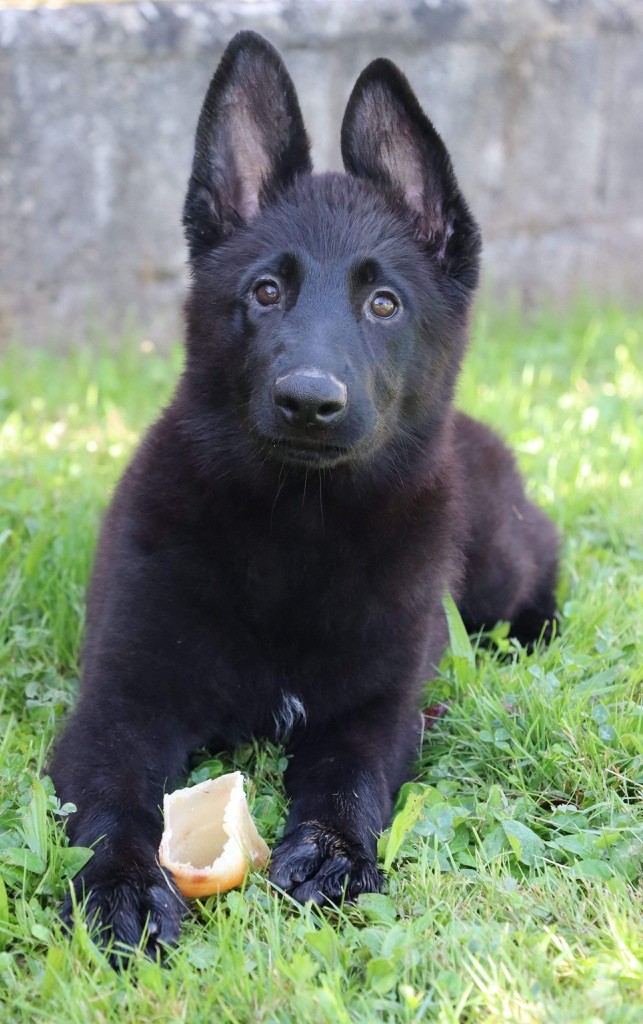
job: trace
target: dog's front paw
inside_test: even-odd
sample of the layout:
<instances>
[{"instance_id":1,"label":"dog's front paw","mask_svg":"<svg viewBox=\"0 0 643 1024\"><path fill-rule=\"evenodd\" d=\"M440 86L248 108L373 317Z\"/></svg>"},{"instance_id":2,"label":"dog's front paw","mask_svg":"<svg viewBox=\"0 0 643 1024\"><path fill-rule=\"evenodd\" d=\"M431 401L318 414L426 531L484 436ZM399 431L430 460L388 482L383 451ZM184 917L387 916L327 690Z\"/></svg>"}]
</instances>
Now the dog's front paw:
<instances>
[{"instance_id":1,"label":"dog's front paw","mask_svg":"<svg viewBox=\"0 0 643 1024\"><path fill-rule=\"evenodd\" d=\"M312 901L320 905L330 901L339 902L344 895L347 900L353 900L362 892L378 892L382 888L383 878L374 861L365 848L337 832L316 822L305 822L295 828L279 845L272 856L270 872L271 881L301 903Z\"/></svg>"},{"instance_id":2,"label":"dog's front paw","mask_svg":"<svg viewBox=\"0 0 643 1024\"><path fill-rule=\"evenodd\" d=\"M74 879L75 901L68 895L62 906L60 914L62 921L68 928L72 928L75 902L80 910L84 902L84 915L93 938L102 948L107 948L110 961L114 967L121 967L125 958L145 939L144 950L150 957L155 958L177 941L185 908L184 902L167 874L159 867L153 865L148 868L133 868L131 873L111 876L105 865L97 876L87 869Z\"/></svg>"}]
</instances>

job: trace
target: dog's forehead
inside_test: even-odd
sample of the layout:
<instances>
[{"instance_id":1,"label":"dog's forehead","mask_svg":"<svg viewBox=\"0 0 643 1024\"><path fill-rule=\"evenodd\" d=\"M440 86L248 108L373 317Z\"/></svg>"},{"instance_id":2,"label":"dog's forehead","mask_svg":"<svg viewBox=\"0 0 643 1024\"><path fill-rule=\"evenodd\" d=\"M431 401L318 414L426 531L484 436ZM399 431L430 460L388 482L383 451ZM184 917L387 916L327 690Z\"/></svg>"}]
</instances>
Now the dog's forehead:
<instances>
[{"instance_id":1,"label":"dog's forehead","mask_svg":"<svg viewBox=\"0 0 643 1024\"><path fill-rule=\"evenodd\" d=\"M265 208L256 225L257 238L269 249L295 249L307 254L316 262L350 263L357 258L371 257L394 262L405 260L416 251L408 220L393 211L382 195L345 175L331 175L307 178L281 197L279 201Z\"/></svg>"}]
</instances>

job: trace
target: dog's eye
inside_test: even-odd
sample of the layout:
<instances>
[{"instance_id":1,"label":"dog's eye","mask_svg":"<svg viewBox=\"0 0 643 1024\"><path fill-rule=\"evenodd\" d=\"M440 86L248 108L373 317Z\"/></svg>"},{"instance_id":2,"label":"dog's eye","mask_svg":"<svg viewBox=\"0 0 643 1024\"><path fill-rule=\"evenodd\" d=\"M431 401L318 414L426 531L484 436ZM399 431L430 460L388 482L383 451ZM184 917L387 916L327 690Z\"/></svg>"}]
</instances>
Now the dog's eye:
<instances>
[{"instance_id":1,"label":"dog's eye","mask_svg":"<svg viewBox=\"0 0 643 1024\"><path fill-rule=\"evenodd\" d=\"M399 304L393 295L387 292L378 292L370 299L370 311L376 316L380 318L390 318L399 309Z\"/></svg>"},{"instance_id":2,"label":"dog's eye","mask_svg":"<svg viewBox=\"0 0 643 1024\"><path fill-rule=\"evenodd\" d=\"M278 302L281 296L280 288L275 281L262 281L254 290L255 297L260 304L264 306L272 305Z\"/></svg>"}]
</instances>

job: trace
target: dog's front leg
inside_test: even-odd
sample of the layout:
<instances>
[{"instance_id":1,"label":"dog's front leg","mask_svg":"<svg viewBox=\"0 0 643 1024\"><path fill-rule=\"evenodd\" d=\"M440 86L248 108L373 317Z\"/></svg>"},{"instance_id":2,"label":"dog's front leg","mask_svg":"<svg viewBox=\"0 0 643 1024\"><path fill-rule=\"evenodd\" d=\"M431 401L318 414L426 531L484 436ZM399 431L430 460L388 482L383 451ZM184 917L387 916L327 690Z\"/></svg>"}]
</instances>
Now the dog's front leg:
<instances>
[{"instance_id":1,"label":"dog's front leg","mask_svg":"<svg viewBox=\"0 0 643 1024\"><path fill-rule=\"evenodd\" d=\"M68 820L68 835L72 844L93 848L93 856L73 881L75 897L79 904L86 899L87 921L102 946L112 942L111 960L118 967L124 954L146 937L146 950L151 956L177 940L184 904L168 875L158 864L158 850L162 828L159 808L165 784L171 783L185 766L189 745L176 721L161 709L144 708L131 699L126 706L96 698L81 701L57 746L50 770L61 801L71 801L78 807ZM74 903L68 894L60 913L65 924L72 925Z\"/></svg>"},{"instance_id":2,"label":"dog's front leg","mask_svg":"<svg viewBox=\"0 0 643 1024\"><path fill-rule=\"evenodd\" d=\"M347 720L335 722L323 729L306 729L291 749L292 757L286 775L286 787L292 803L285 836L275 851L271 862L271 880L299 902L313 901L319 904L354 898L361 893L381 890L383 878L376 865L377 837L388 822L394 797L409 768L419 740L418 711L392 707L391 699L382 699L352 712Z\"/></svg>"}]
</instances>

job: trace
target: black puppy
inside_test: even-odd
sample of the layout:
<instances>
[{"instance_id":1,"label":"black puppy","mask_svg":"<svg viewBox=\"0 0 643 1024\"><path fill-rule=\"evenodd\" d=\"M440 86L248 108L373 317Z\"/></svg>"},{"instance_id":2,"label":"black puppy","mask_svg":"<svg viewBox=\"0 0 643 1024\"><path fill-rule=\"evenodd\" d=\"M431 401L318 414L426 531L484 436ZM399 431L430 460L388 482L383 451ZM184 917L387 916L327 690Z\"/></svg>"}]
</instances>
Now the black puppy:
<instances>
[{"instance_id":1,"label":"black puppy","mask_svg":"<svg viewBox=\"0 0 643 1024\"><path fill-rule=\"evenodd\" d=\"M193 282L187 305L187 361L173 401L147 435L120 483L104 522L89 594L81 699L53 755L52 775L61 799L78 806L68 825L71 840L96 851L75 882L95 922L122 943L136 944L148 923L149 948L177 940L183 906L157 862L163 789L176 784L194 747L230 748L249 737L289 737L286 785L292 803L285 836L272 857L271 878L298 901L337 899L381 887L375 844L417 749L419 693L448 642L442 596L450 589L470 629L507 619L522 643L534 642L552 627L558 542L551 522L527 500L511 455L491 430L452 410L454 386L467 339L470 306L478 275L480 233L456 182L448 153L401 73L387 60L376 60L361 74L348 104L341 135L346 174L312 175L308 142L293 84L274 48L248 31L231 41L208 91L197 128L195 156L184 211Z\"/></svg>"}]
</instances>

